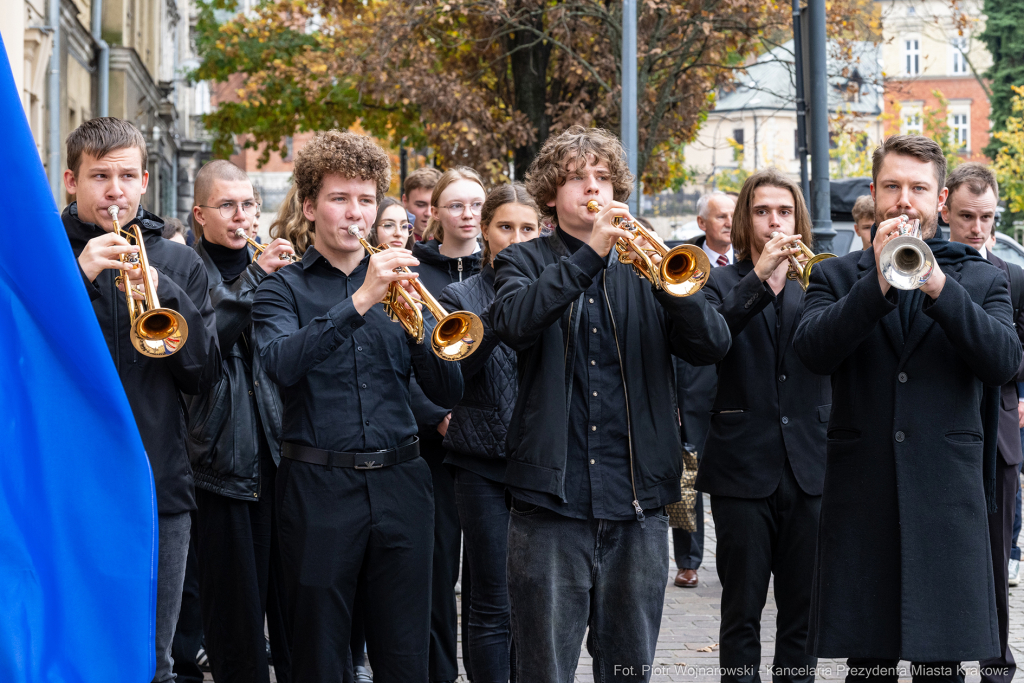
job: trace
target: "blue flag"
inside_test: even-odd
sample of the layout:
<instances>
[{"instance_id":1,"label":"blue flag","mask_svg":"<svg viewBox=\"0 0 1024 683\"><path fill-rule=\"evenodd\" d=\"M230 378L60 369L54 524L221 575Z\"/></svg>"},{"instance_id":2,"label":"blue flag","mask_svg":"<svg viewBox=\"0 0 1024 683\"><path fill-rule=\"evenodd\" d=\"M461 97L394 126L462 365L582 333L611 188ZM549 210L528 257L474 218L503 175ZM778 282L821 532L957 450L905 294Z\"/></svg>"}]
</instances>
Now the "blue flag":
<instances>
[{"instance_id":1,"label":"blue flag","mask_svg":"<svg viewBox=\"0 0 1024 683\"><path fill-rule=\"evenodd\" d=\"M95 316L52 195L21 104L4 47L0 41L0 187L5 197L2 222L10 250L0 261L0 679L4 683L62 682L147 683L155 670L154 636L156 583L157 512L152 475L131 410Z\"/></svg>"}]
</instances>

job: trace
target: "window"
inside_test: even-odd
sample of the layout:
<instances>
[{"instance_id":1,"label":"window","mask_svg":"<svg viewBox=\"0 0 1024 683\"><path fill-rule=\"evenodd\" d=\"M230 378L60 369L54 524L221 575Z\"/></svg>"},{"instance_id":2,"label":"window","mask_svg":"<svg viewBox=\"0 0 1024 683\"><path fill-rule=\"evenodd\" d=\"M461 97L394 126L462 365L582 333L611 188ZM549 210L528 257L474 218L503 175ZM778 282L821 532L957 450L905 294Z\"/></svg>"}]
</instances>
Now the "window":
<instances>
[{"instance_id":1,"label":"window","mask_svg":"<svg viewBox=\"0 0 1024 683\"><path fill-rule=\"evenodd\" d=\"M965 113L955 113L951 115L950 129L950 133L954 146L961 150L967 150L969 146L969 116Z\"/></svg>"},{"instance_id":2,"label":"window","mask_svg":"<svg viewBox=\"0 0 1024 683\"><path fill-rule=\"evenodd\" d=\"M903 111L903 117L902 134L912 134L921 135L923 131L921 115L919 111Z\"/></svg>"},{"instance_id":3,"label":"window","mask_svg":"<svg viewBox=\"0 0 1024 683\"><path fill-rule=\"evenodd\" d=\"M904 75L918 75L920 72L920 40L916 37L907 37L902 40L903 61L902 59Z\"/></svg>"},{"instance_id":4,"label":"window","mask_svg":"<svg viewBox=\"0 0 1024 683\"><path fill-rule=\"evenodd\" d=\"M733 139L737 145L742 149L744 145L744 129L733 129Z\"/></svg>"},{"instance_id":5,"label":"window","mask_svg":"<svg viewBox=\"0 0 1024 683\"><path fill-rule=\"evenodd\" d=\"M955 37L950 44L950 72L953 74L964 75L969 73L966 59L964 54L967 49L967 41L965 37Z\"/></svg>"}]
</instances>

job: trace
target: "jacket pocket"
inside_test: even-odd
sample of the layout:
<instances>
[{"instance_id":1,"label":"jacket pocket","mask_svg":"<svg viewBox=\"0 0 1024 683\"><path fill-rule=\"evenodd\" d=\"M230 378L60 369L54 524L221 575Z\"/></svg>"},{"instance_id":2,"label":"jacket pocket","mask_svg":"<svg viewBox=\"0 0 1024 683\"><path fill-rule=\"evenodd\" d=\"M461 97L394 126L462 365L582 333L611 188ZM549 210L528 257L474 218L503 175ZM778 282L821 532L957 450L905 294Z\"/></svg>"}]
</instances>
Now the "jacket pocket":
<instances>
[{"instance_id":1,"label":"jacket pocket","mask_svg":"<svg viewBox=\"0 0 1024 683\"><path fill-rule=\"evenodd\" d=\"M851 441L859 439L861 435L861 431L857 429L838 427L827 430L827 439L830 441Z\"/></svg>"},{"instance_id":2,"label":"jacket pocket","mask_svg":"<svg viewBox=\"0 0 1024 683\"><path fill-rule=\"evenodd\" d=\"M976 432L970 431L958 430L948 432L944 435L947 441L957 444L979 444L983 442L983 436Z\"/></svg>"},{"instance_id":3,"label":"jacket pocket","mask_svg":"<svg viewBox=\"0 0 1024 683\"><path fill-rule=\"evenodd\" d=\"M213 442L220 434L229 416L230 410L230 381L225 373L208 392L195 398L189 408L189 438L191 442L198 444L208 444Z\"/></svg>"}]
</instances>

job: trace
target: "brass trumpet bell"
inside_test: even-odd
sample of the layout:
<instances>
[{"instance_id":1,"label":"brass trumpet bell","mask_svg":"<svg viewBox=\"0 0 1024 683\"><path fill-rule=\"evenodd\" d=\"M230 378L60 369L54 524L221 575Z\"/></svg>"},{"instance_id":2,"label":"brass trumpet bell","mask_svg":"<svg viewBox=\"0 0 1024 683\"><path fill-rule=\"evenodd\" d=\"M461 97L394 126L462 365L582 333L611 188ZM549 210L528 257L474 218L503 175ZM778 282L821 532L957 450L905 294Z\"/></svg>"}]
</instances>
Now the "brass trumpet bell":
<instances>
[{"instance_id":1,"label":"brass trumpet bell","mask_svg":"<svg viewBox=\"0 0 1024 683\"><path fill-rule=\"evenodd\" d=\"M447 315L437 322L431 337L432 348L435 354L445 360L459 360L473 353L484 335L482 322L478 316L468 311L457 311Z\"/></svg>"},{"instance_id":2,"label":"brass trumpet bell","mask_svg":"<svg viewBox=\"0 0 1024 683\"><path fill-rule=\"evenodd\" d=\"M694 245L684 244L669 250L663 257L660 266L660 274L663 289L673 296L682 297L688 296L703 287L711 270L710 260L705 252L700 248Z\"/></svg>"}]
</instances>

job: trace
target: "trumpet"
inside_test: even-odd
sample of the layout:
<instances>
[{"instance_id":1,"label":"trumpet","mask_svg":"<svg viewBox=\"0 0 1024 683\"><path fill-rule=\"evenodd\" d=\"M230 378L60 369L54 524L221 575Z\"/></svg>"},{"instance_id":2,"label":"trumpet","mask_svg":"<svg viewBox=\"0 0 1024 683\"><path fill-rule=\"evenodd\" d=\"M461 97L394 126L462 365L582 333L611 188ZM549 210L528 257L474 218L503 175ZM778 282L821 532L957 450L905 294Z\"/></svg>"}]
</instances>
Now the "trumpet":
<instances>
[{"instance_id":1,"label":"trumpet","mask_svg":"<svg viewBox=\"0 0 1024 683\"><path fill-rule=\"evenodd\" d=\"M127 275L122 273L115 278L115 283L124 288L130 323L130 338L134 347L145 356L159 358L170 356L179 350L188 338L188 327L186 321L177 311L161 307L149 273L149 263L146 249L139 225L133 225L127 230L121 228L118 219L119 207L113 205L107 208L112 219L115 233L124 237L132 244L139 247L139 253L122 255L120 260L142 270L144 301L139 301L132 296L132 286Z\"/></svg>"},{"instance_id":2,"label":"trumpet","mask_svg":"<svg viewBox=\"0 0 1024 683\"><path fill-rule=\"evenodd\" d=\"M815 255L801 240L796 240L796 247L801 250L800 258L792 254L788 256L790 263L790 268L787 274L788 279L798 281L803 290L807 289L812 268L816 264L824 260L836 257L836 255L828 252ZM782 234L778 232L772 232L769 237L774 238Z\"/></svg>"},{"instance_id":3,"label":"trumpet","mask_svg":"<svg viewBox=\"0 0 1024 683\"><path fill-rule=\"evenodd\" d=\"M244 228L239 228L234 232L235 236L245 239L256 251L252 259L254 263L264 252L267 248L267 245L263 245L250 238ZM291 253L289 254L282 254L280 258L294 264L299 261L298 255Z\"/></svg>"},{"instance_id":4,"label":"trumpet","mask_svg":"<svg viewBox=\"0 0 1024 683\"><path fill-rule=\"evenodd\" d=\"M483 323L477 315L468 311L456 311L449 314L416 278L409 281L422 302L437 321L431 337L432 350L441 360L456 361L471 355L478 347L483 338ZM397 282L392 282L382 303L385 311L392 320L400 323L408 334L414 338L417 344L424 342L425 328L422 314L416 305L416 300ZM386 243L375 247L369 244L362 235L358 226L352 224L347 231L359 240L364 249L371 255L389 248ZM412 274L409 269L402 267L395 271Z\"/></svg>"},{"instance_id":5,"label":"trumpet","mask_svg":"<svg viewBox=\"0 0 1024 683\"><path fill-rule=\"evenodd\" d=\"M711 268L709 259L702 249L694 245L686 244L680 245L670 250L666 247L644 227L623 217L614 217L613 224L634 233L632 239L620 238L614 246L619 254L619 262L630 263L639 275L648 279L657 288L677 297L689 296L700 290L706 283ZM592 213L597 213L601 207L595 199L587 202L587 209ZM635 241L641 237L652 247L648 250L638 246ZM659 267L654 265L651 259L651 254L659 254L662 259Z\"/></svg>"},{"instance_id":6,"label":"trumpet","mask_svg":"<svg viewBox=\"0 0 1024 683\"><path fill-rule=\"evenodd\" d=\"M930 248L921 237L920 219L910 219L906 214L900 215L899 235L889 240L884 246L879 256L879 267L883 276L890 285L900 290L911 290L919 288L930 278L934 268L934 257Z\"/></svg>"}]
</instances>

